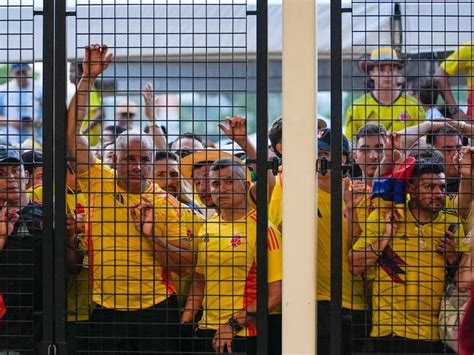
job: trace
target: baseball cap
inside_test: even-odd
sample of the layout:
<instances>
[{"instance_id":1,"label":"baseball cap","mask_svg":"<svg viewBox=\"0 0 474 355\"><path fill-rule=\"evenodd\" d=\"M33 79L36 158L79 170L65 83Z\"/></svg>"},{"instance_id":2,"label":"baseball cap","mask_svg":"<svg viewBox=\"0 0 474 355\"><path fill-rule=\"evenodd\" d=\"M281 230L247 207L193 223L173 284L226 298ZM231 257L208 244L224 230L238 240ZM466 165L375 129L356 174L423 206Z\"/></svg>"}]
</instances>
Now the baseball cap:
<instances>
[{"instance_id":1,"label":"baseball cap","mask_svg":"<svg viewBox=\"0 0 474 355\"><path fill-rule=\"evenodd\" d=\"M323 128L325 129L320 129L318 132L318 149L329 151L330 151L331 147L331 129L329 128ZM346 136L342 135L343 139L342 144L342 148L343 154L349 155L348 154L350 153L350 149L349 142Z\"/></svg>"},{"instance_id":2,"label":"baseball cap","mask_svg":"<svg viewBox=\"0 0 474 355\"><path fill-rule=\"evenodd\" d=\"M21 163L22 161L20 153L17 149L12 148L4 146L0 146L0 163L17 162Z\"/></svg>"},{"instance_id":3,"label":"baseball cap","mask_svg":"<svg viewBox=\"0 0 474 355\"><path fill-rule=\"evenodd\" d=\"M126 99L121 101L117 104L116 113L119 114L126 113L135 115L137 112L137 105L134 101L129 99Z\"/></svg>"},{"instance_id":4,"label":"baseball cap","mask_svg":"<svg viewBox=\"0 0 474 355\"><path fill-rule=\"evenodd\" d=\"M27 63L13 63L15 64L11 64L11 70L14 72L21 70L30 70L31 68L31 66Z\"/></svg>"}]
</instances>

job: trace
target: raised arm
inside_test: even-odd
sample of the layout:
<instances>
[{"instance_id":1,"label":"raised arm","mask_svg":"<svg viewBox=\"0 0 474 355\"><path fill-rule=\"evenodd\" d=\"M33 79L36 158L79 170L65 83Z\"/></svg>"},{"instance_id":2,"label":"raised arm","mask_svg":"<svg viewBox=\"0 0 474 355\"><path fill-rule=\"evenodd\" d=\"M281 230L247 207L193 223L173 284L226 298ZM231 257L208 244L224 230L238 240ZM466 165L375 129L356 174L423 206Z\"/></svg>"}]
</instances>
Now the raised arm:
<instances>
[{"instance_id":1,"label":"raised arm","mask_svg":"<svg viewBox=\"0 0 474 355\"><path fill-rule=\"evenodd\" d=\"M203 275L199 273L195 273L191 286L188 292L188 296L186 302L183 313L181 317L181 323L186 323L193 322L195 316L201 307L204 297L205 284L205 280Z\"/></svg>"},{"instance_id":2,"label":"raised arm","mask_svg":"<svg viewBox=\"0 0 474 355\"><path fill-rule=\"evenodd\" d=\"M349 265L350 265L352 274L356 276L361 274L369 267L375 265L375 264L389 243L391 239L395 234L397 229L397 225L395 221L394 212L390 210L385 217L385 228L383 234L373 243L368 245L361 250L357 250L351 249L349 252Z\"/></svg>"},{"instance_id":3,"label":"raised arm","mask_svg":"<svg viewBox=\"0 0 474 355\"><path fill-rule=\"evenodd\" d=\"M456 200L454 205L458 207L459 216L465 220L469 217L473 200L474 184L473 173L474 175L474 168L472 162L472 156L474 152L474 147L462 147L459 154L459 158L455 157L455 159L459 159L459 164L460 182L458 194L456 195L455 200Z\"/></svg>"},{"instance_id":4,"label":"raised arm","mask_svg":"<svg viewBox=\"0 0 474 355\"><path fill-rule=\"evenodd\" d=\"M153 139L155 149L160 150L167 150L167 144L166 137L162 129L155 121L155 98L152 83L148 82L145 86L143 91L142 96L144 100L145 108L145 114L150 124L150 134Z\"/></svg>"},{"instance_id":5,"label":"raised arm","mask_svg":"<svg viewBox=\"0 0 474 355\"><path fill-rule=\"evenodd\" d=\"M257 152L255 147L249 138L247 133L247 122L245 117L236 115L232 117L226 117L222 122L218 124L219 127L229 139L238 144L246 154L247 159L255 161L257 157ZM268 199L270 199L275 183L275 177L270 169L268 171L267 175L268 189ZM257 183L253 184L250 192L255 201L257 197ZM251 164L255 172L257 168L256 164Z\"/></svg>"},{"instance_id":6,"label":"raised arm","mask_svg":"<svg viewBox=\"0 0 474 355\"><path fill-rule=\"evenodd\" d=\"M436 131L442 128L446 125L446 120L433 120L431 121L425 121L418 125L408 127L405 129L397 132L400 136L400 147L403 152L407 150L417 141L423 136L428 133Z\"/></svg>"},{"instance_id":7,"label":"raised arm","mask_svg":"<svg viewBox=\"0 0 474 355\"><path fill-rule=\"evenodd\" d=\"M86 171L90 163L95 161L87 139L81 132L80 128L83 120L86 114L89 97L89 93L93 86L96 79L108 66L112 58L112 53L108 54L108 46L92 45L86 47L83 65L84 70L83 75L79 83L75 94L72 99L68 109L67 124L67 146L68 156L76 158L76 164L73 164L74 168L77 173L81 173Z\"/></svg>"},{"instance_id":8,"label":"raised arm","mask_svg":"<svg viewBox=\"0 0 474 355\"><path fill-rule=\"evenodd\" d=\"M466 114L460 109L456 100L454 97L449 80L449 76L447 72L440 66L434 75L435 80L437 81L442 95L444 99L446 104L449 105L449 109L452 114L453 119L465 121L469 120Z\"/></svg>"}]
</instances>

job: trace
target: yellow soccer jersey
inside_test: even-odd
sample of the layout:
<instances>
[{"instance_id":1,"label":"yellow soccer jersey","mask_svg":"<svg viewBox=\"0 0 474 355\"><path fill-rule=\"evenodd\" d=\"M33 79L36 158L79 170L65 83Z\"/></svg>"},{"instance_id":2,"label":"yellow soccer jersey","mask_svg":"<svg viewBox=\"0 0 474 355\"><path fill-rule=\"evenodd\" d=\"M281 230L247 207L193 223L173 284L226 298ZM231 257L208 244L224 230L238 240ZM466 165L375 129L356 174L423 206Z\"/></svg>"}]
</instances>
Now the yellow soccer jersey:
<instances>
[{"instance_id":1,"label":"yellow soccer jersey","mask_svg":"<svg viewBox=\"0 0 474 355\"><path fill-rule=\"evenodd\" d=\"M26 190L26 192L29 198L35 201L42 203L43 199L43 185L36 185L38 186L30 187L30 188Z\"/></svg>"},{"instance_id":2,"label":"yellow soccer jersey","mask_svg":"<svg viewBox=\"0 0 474 355\"><path fill-rule=\"evenodd\" d=\"M88 125L92 123L97 110L101 108L101 102L100 95L96 89L91 89L89 96L89 102L88 113L85 117L81 125L81 132L86 129ZM94 126L87 132L84 133L89 142L91 146L95 146L99 142L99 138L101 133L101 124L99 123Z\"/></svg>"},{"instance_id":3,"label":"yellow soccer jersey","mask_svg":"<svg viewBox=\"0 0 474 355\"><path fill-rule=\"evenodd\" d=\"M218 215L209 220L199 233L199 241L196 271L205 277L205 287L203 305L203 316L199 323L199 329L216 329L256 300L256 266L256 212L252 211L239 220L231 222L223 221ZM270 224L268 228L268 283L282 280L281 250L282 244L279 232ZM236 334L240 336L256 336L256 328L250 325Z\"/></svg>"},{"instance_id":4,"label":"yellow soccer jersey","mask_svg":"<svg viewBox=\"0 0 474 355\"><path fill-rule=\"evenodd\" d=\"M142 194L132 194L124 191L115 183L115 172L111 168L96 163L91 165L89 170L77 176L79 185L84 193L89 193L89 208L86 215L89 244L89 261L92 279L93 301L106 308L112 308L122 310L133 310L150 307L166 299L175 292L171 279L170 272L161 266L157 261L153 251L153 247L147 239L141 236L134 224L129 210L133 204L143 202L142 195L153 201L155 212L155 236L163 237L170 241L179 239L187 234L185 229L181 227L179 217L179 204L174 198L162 192L158 185L150 184L149 190Z\"/></svg>"},{"instance_id":5,"label":"yellow soccer jersey","mask_svg":"<svg viewBox=\"0 0 474 355\"><path fill-rule=\"evenodd\" d=\"M317 271L318 279L316 292L318 301L330 301L330 255L331 225L331 207L330 194L320 189L318 191L318 214L317 218L318 238ZM361 277L352 277L349 270L348 253L351 246L347 238L347 223L344 217L343 225L343 308L362 310L366 308L364 297L364 285ZM282 225L282 188L283 178L281 170L276 180L269 206L269 221L281 231Z\"/></svg>"},{"instance_id":6,"label":"yellow soccer jersey","mask_svg":"<svg viewBox=\"0 0 474 355\"><path fill-rule=\"evenodd\" d=\"M84 321L89 319L89 316L93 308L91 301L91 294L87 250L88 243L84 235L79 235L79 240L80 246L86 253L82 267L77 275L72 275L68 274L67 281L67 321ZM87 207L87 195L83 193L74 194L69 191L66 195L66 200L68 211L74 212L81 206L85 210Z\"/></svg>"},{"instance_id":7,"label":"yellow soccer jersey","mask_svg":"<svg viewBox=\"0 0 474 355\"><path fill-rule=\"evenodd\" d=\"M317 290L317 301L330 301L331 299L331 205L331 196L328 192L318 189L318 200L317 233L318 237L317 246ZM343 257L342 264L342 306L347 309L362 310L366 308L364 292L364 283L360 276L354 277L350 274L348 255L351 246L347 236L347 219L343 217L342 234L343 247L342 256Z\"/></svg>"},{"instance_id":8,"label":"yellow soccer jersey","mask_svg":"<svg viewBox=\"0 0 474 355\"><path fill-rule=\"evenodd\" d=\"M469 238L464 238L464 231L457 215L449 210L441 211L433 222L420 225L407 207L405 214L405 222L398 224L398 229L389 246L379 260L374 272L373 293L373 328L371 336L376 337L386 336L392 334L405 338L432 341L440 340L438 318L440 305L445 285L445 274L446 270L445 257L436 251L438 243L442 240L450 224L454 223L458 225L455 238L460 252L468 252L470 248ZM353 247L355 251L360 251L375 243L385 227L385 223L381 221L380 210L376 209L370 216L365 231Z\"/></svg>"},{"instance_id":9,"label":"yellow soccer jersey","mask_svg":"<svg viewBox=\"0 0 474 355\"><path fill-rule=\"evenodd\" d=\"M355 100L347 112L346 117L346 123L345 134L350 140L357 133L359 129L369 122L382 124L389 132L402 130L408 127L416 125L424 121L425 114L423 109L417 99L403 92L391 105L383 105L378 102L371 93L367 94Z\"/></svg>"},{"instance_id":10,"label":"yellow soccer jersey","mask_svg":"<svg viewBox=\"0 0 474 355\"><path fill-rule=\"evenodd\" d=\"M441 63L441 66L446 73L451 76L457 75L461 72L464 72L467 76L467 83L468 87L471 87L472 83L474 52L474 42L466 42L455 50L451 55L446 58L444 62Z\"/></svg>"},{"instance_id":11,"label":"yellow soccer jersey","mask_svg":"<svg viewBox=\"0 0 474 355\"><path fill-rule=\"evenodd\" d=\"M179 211L180 213L180 219L181 227L185 229L187 238L190 244L191 250L193 251L195 260L197 253L197 236L200 230L206 221L203 215L202 215L194 209L182 203L181 202ZM187 297L189 287L192 281L192 274L181 277L175 273L173 273L174 286L178 297L178 302L179 306L184 305Z\"/></svg>"},{"instance_id":12,"label":"yellow soccer jersey","mask_svg":"<svg viewBox=\"0 0 474 355\"><path fill-rule=\"evenodd\" d=\"M270 201L268 207L268 219L277 227L280 232L282 232L282 192L283 174L281 170L280 170L275 178L275 184L272 193Z\"/></svg>"}]
</instances>

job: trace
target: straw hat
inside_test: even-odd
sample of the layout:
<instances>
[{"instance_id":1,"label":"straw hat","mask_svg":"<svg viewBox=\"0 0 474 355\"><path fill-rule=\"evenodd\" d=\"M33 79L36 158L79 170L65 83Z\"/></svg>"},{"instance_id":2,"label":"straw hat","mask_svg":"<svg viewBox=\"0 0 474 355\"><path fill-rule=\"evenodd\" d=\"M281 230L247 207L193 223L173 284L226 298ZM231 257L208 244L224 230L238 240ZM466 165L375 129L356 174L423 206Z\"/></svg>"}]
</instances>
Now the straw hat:
<instances>
[{"instance_id":1,"label":"straw hat","mask_svg":"<svg viewBox=\"0 0 474 355\"><path fill-rule=\"evenodd\" d=\"M231 159L241 164L246 167L247 177L247 181L252 181L251 173L245 163L241 160L235 156L225 151L217 149L205 149L193 153L184 157L180 161L180 166L181 174L186 180L192 181L193 171L196 164L208 163L210 165L214 162L221 159Z\"/></svg>"},{"instance_id":2,"label":"straw hat","mask_svg":"<svg viewBox=\"0 0 474 355\"><path fill-rule=\"evenodd\" d=\"M367 74L375 66L392 63L402 68L406 65L405 61L401 59L397 51L391 48L384 47L386 48L379 48L374 50L370 53L369 57L359 61L359 67L361 71Z\"/></svg>"}]
</instances>

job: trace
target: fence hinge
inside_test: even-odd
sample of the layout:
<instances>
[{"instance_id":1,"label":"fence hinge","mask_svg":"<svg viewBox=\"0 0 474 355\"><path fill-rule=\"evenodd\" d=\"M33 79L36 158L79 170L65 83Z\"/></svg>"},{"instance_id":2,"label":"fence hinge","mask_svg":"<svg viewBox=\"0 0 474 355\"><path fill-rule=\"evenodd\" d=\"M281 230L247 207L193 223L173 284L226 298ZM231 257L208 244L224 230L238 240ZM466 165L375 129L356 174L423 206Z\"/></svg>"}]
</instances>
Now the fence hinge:
<instances>
[{"instance_id":1,"label":"fence hinge","mask_svg":"<svg viewBox=\"0 0 474 355\"><path fill-rule=\"evenodd\" d=\"M325 176L327 173L332 167L331 161L330 161L326 158L316 159L316 171L317 173L321 173L321 175Z\"/></svg>"},{"instance_id":2,"label":"fence hinge","mask_svg":"<svg viewBox=\"0 0 474 355\"><path fill-rule=\"evenodd\" d=\"M267 168L268 170L272 170L273 175L277 175L279 171L279 166L280 168L281 163L280 159L277 157L273 157L271 160L267 161ZM257 164L257 160L255 159L247 159L246 162L246 164Z\"/></svg>"}]
</instances>

